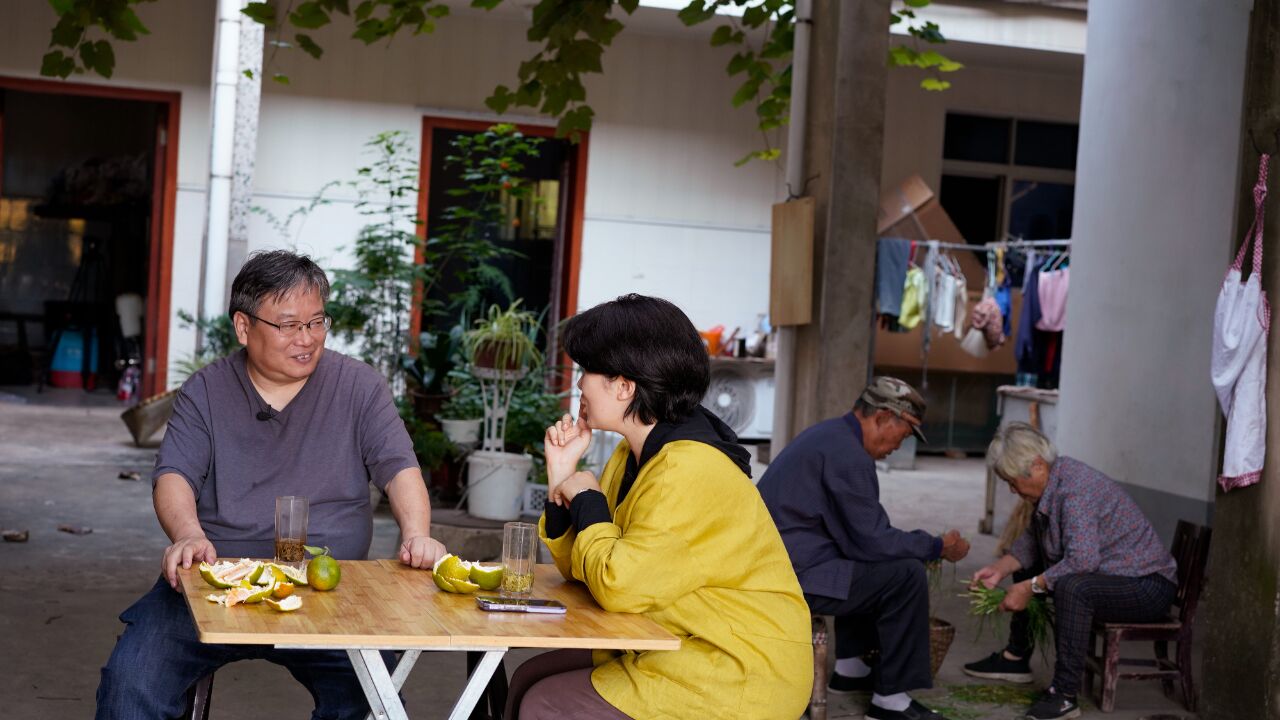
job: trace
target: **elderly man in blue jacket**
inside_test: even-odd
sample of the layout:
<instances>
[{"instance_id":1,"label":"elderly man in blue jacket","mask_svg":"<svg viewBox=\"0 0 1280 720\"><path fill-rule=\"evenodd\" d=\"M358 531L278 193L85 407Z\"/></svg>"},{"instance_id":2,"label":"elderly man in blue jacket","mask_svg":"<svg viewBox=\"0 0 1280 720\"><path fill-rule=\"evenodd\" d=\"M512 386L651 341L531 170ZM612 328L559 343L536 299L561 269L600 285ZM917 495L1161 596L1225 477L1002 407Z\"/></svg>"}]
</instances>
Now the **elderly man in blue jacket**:
<instances>
[{"instance_id":1,"label":"elderly man in blue jacket","mask_svg":"<svg viewBox=\"0 0 1280 720\"><path fill-rule=\"evenodd\" d=\"M874 377L848 414L821 422L800 433L770 464L758 487L776 524L813 613L835 616L837 664L828 688L836 694L873 690L867 720L943 720L943 716L912 699L906 692L931 687L927 582L924 563L941 558L955 562L966 556L970 545L954 529L939 538L921 530L905 531L893 527L881 502L875 461L887 457L912 433L924 441L920 427L926 408L925 400L909 384L891 377ZM874 673L862 657L877 648L881 659Z\"/></svg>"}]
</instances>

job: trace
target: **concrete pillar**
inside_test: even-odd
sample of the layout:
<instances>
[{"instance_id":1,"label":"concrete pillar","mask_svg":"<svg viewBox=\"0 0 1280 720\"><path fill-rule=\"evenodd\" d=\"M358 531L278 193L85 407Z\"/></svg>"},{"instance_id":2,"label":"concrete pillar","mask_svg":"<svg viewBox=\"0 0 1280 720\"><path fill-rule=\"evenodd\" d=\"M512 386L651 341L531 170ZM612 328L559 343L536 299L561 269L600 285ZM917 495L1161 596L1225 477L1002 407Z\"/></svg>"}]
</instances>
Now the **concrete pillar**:
<instances>
[{"instance_id":1,"label":"concrete pillar","mask_svg":"<svg viewBox=\"0 0 1280 720\"><path fill-rule=\"evenodd\" d=\"M810 82L804 163L810 182L801 194L815 197L814 323L797 328L792 433L798 432L820 420L847 412L866 381L870 359L876 230L883 137L887 69L889 0L869 0L853 3L836 0L814 0Z\"/></svg>"},{"instance_id":2,"label":"concrete pillar","mask_svg":"<svg viewBox=\"0 0 1280 720\"><path fill-rule=\"evenodd\" d=\"M1218 495L1214 515L1214 533L1209 566L1212 577L1206 600L1209 611L1204 643L1203 718L1213 720L1280 717L1280 538L1280 454L1280 332L1272 330L1268 352L1268 458L1260 484ZM1274 307L1280 278L1280 212L1276 211L1280 185L1275 179L1280 114L1280 0L1255 0L1249 36L1243 127L1251 131L1261 149L1273 154L1262 281ZM1237 181L1238 196L1237 235L1241 235L1253 220L1251 189L1256 180L1257 153L1247 133L1240 141L1241 164Z\"/></svg>"},{"instance_id":3,"label":"concrete pillar","mask_svg":"<svg viewBox=\"0 0 1280 720\"><path fill-rule=\"evenodd\" d=\"M1091 464L1123 483L1167 542L1179 517L1206 524L1211 516L1218 455L1218 410L1209 372L1214 305L1234 244L1239 137L1250 0L1183 0L1174 10L1161 0L1090 3L1082 99L1071 269L1061 380L1062 397L1057 438L1063 452Z\"/></svg>"}]
</instances>

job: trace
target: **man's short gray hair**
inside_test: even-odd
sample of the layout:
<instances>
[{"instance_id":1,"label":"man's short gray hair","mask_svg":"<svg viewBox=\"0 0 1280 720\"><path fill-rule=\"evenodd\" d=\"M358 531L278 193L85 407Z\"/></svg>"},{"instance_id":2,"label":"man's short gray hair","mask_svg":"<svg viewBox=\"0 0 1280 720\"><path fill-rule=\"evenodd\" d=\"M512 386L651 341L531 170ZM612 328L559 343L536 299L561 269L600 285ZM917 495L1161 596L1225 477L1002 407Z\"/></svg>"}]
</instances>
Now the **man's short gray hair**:
<instances>
[{"instance_id":1,"label":"man's short gray hair","mask_svg":"<svg viewBox=\"0 0 1280 720\"><path fill-rule=\"evenodd\" d=\"M1057 448L1046 436L1027 423L1015 422L1002 427L991 442L987 450L986 459L987 467L998 476L1006 480L1028 476L1035 458L1042 458L1047 465L1052 465L1058 456Z\"/></svg>"},{"instance_id":2,"label":"man's short gray hair","mask_svg":"<svg viewBox=\"0 0 1280 720\"><path fill-rule=\"evenodd\" d=\"M234 319L236 311L252 316L256 314L263 301L269 298L277 301L296 289L316 290L323 302L327 302L330 289L328 280L323 270L307 256L284 250L259 251L250 256L233 281L228 313Z\"/></svg>"}]
</instances>

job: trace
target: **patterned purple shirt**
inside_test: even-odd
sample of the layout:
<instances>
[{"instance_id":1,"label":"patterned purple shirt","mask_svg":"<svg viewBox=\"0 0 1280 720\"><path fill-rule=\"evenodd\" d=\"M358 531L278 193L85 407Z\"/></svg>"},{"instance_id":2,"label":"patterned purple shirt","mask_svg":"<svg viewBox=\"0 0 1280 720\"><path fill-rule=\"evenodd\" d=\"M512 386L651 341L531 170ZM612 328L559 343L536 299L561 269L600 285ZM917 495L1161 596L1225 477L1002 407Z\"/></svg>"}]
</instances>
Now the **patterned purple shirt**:
<instances>
[{"instance_id":1,"label":"patterned purple shirt","mask_svg":"<svg viewBox=\"0 0 1280 720\"><path fill-rule=\"evenodd\" d=\"M1046 569L1042 575L1043 581L1051 590L1058 579L1066 575L1090 573L1125 577L1140 577L1157 573L1176 583L1176 563L1138 506L1116 482L1098 470L1072 458L1060 457L1052 465L1044 493L1036 505L1031 525L1012 546L1010 553L1026 568L1032 567L1038 558Z\"/></svg>"}]
</instances>

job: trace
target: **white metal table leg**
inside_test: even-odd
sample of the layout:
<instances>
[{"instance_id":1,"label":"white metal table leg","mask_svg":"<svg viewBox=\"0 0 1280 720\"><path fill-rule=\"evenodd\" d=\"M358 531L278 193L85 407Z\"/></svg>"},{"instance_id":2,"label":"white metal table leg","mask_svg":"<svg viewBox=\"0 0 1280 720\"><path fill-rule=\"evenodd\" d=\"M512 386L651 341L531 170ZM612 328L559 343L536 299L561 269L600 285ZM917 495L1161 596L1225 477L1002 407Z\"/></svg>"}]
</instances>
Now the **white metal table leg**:
<instances>
[{"instance_id":1,"label":"white metal table leg","mask_svg":"<svg viewBox=\"0 0 1280 720\"><path fill-rule=\"evenodd\" d=\"M467 720L489 682L507 650L503 648L487 650L473 671L463 692L449 716L449 720Z\"/></svg>"},{"instance_id":2,"label":"white metal table leg","mask_svg":"<svg viewBox=\"0 0 1280 720\"><path fill-rule=\"evenodd\" d=\"M420 656L422 651L418 650L408 650L404 651L391 676L392 685L397 692L402 688L407 678ZM366 716L366 720L378 720L373 710ZM356 662L355 658L352 658L353 666L359 667ZM370 704L374 708L372 700ZM365 684L361 679L362 686Z\"/></svg>"},{"instance_id":3,"label":"white metal table leg","mask_svg":"<svg viewBox=\"0 0 1280 720\"><path fill-rule=\"evenodd\" d=\"M371 716L377 720L408 720L407 715L398 695L397 689L378 650L358 649L349 649L348 654L371 708Z\"/></svg>"}]
</instances>

